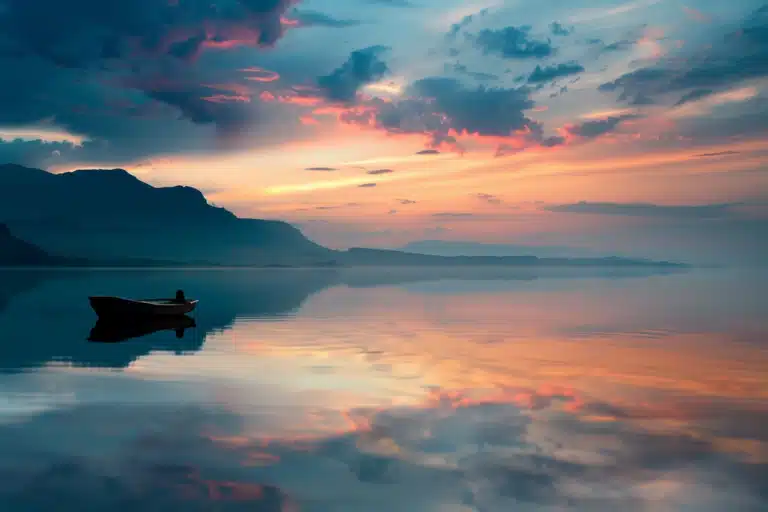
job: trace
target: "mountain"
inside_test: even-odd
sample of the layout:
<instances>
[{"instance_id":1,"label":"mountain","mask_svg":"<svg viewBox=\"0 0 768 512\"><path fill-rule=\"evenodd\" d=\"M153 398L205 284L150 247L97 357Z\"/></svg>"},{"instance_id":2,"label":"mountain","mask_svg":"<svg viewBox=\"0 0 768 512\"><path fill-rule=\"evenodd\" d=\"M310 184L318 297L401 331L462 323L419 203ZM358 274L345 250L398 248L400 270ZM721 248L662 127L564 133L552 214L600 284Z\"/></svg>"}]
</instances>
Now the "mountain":
<instances>
[{"instance_id":1,"label":"mountain","mask_svg":"<svg viewBox=\"0 0 768 512\"><path fill-rule=\"evenodd\" d=\"M354 248L340 254L339 261L343 264L349 266L501 266L578 267L644 267L648 266L669 267L677 267L681 265L675 263L616 257L586 258L540 258L532 256L438 256L410 253L393 250Z\"/></svg>"},{"instance_id":2,"label":"mountain","mask_svg":"<svg viewBox=\"0 0 768 512\"><path fill-rule=\"evenodd\" d=\"M602 255L590 250L576 247L554 246L521 245L507 244L494 244L460 241L424 240L409 243L395 250L413 253L437 256L471 256L494 257L521 256L534 256L542 258L557 257L561 258L568 257L597 257Z\"/></svg>"},{"instance_id":3,"label":"mountain","mask_svg":"<svg viewBox=\"0 0 768 512\"><path fill-rule=\"evenodd\" d=\"M36 266L57 265L66 263L66 260L49 254L35 245L26 242L15 237L10 230L5 224L0 224L0 266Z\"/></svg>"},{"instance_id":4,"label":"mountain","mask_svg":"<svg viewBox=\"0 0 768 512\"><path fill-rule=\"evenodd\" d=\"M200 191L190 187L154 187L141 181L124 170L83 170L60 174L14 165L0 165L0 221L4 222L21 238L41 247L66 256L86 257L93 261L116 261L124 258L186 262L201 261L235 265L313 265L333 259L333 252L310 241L296 228L284 222L238 218L227 210L210 205Z\"/></svg>"},{"instance_id":5,"label":"mountain","mask_svg":"<svg viewBox=\"0 0 768 512\"><path fill-rule=\"evenodd\" d=\"M25 245L27 259L44 261L45 250L66 257L68 262L79 261L79 265L126 266L186 265L309 266L468 266L472 265L535 266L606 266L615 267L672 265L667 263L619 258L540 258L534 255L483 255L451 257L390 250L369 249L331 250L309 241L295 226L279 221L238 218L228 210L210 205L200 191L190 187L153 187L123 170L81 170L60 174L14 165L0 165L0 219L15 233L14 251L23 251L21 244Z\"/></svg>"}]
</instances>

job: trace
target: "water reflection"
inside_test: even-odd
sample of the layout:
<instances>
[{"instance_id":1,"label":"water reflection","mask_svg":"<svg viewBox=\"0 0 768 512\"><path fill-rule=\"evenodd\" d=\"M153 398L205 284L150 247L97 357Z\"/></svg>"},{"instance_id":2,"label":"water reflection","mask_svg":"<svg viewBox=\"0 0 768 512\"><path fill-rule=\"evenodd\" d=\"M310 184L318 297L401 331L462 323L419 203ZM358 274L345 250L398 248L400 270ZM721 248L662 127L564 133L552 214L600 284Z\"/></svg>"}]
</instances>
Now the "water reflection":
<instances>
[{"instance_id":1,"label":"water reflection","mask_svg":"<svg viewBox=\"0 0 768 512\"><path fill-rule=\"evenodd\" d=\"M180 340L184 338L186 330L196 327L194 319L185 315L178 316L167 316L133 319L99 319L91 330L87 341L105 343L116 343L146 336L162 331L175 331L176 338ZM200 349L199 345L184 351L180 346L176 346L172 349L179 352L188 352Z\"/></svg>"},{"instance_id":2,"label":"water reflection","mask_svg":"<svg viewBox=\"0 0 768 512\"><path fill-rule=\"evenodd\" d=\"M0 377L0 469L0 510L92 510L420 511L595 510L763 510L768 503L765 483L768 476L768 400L764 276L712 272L656 275L534 274L481 269L476 275L464 269L434 276L417 269L377 272L313 271L105 272L49 279L21 289L0 313L0 331L32 347L0 348L0 365L10 371ZM87 343L82 339L94 318L83 298L91 293L135 295L162 294L181 286L202 299L198 315L199 345L186 345L171 329L117 344Z\"/></svg>"}]
</instances>

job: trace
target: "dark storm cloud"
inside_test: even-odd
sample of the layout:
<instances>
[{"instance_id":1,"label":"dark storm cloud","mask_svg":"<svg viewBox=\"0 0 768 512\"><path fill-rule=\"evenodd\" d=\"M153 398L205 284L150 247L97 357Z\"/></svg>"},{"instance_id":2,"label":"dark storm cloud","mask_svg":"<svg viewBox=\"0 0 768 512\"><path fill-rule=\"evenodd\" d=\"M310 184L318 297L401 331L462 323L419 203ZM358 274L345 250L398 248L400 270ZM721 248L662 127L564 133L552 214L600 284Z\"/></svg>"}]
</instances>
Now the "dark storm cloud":
<instances>
[{"instance_id":1,"label":"dark storm cloud","mask_svg":"<svg viewBox=\"0 0 768 512\"><path fill-rule=\"evenodd\" d=\"M236 41L244 44L271 45L283 34L281 17L296 0L187 0L180 2L149 0L68 0L3 0L0 12L0 26L5 37L21 54L33 54L63 67L85 67L99 61L125 58L132 54L154 55L167 53L174 44L187 44L190 48L182 52L186 57L206 42L217 44Z\"/></svg>"},{"instance_id":2,"label":"dark storm cloud","mask_svg":"<svg viewBox=\"0 0 768 512\"><path fill-rule=\"evenodd\" d=\"M77 151L77 147L70 143L66 142L49 142L38 140L20 140L20 139L8 141L0 139L0 164L7 163L12 163L26 166L36 168L46 167L48 163L56 161L66 157Z\"/></svg>"},{"instance_id":3,"label":"dark storm cloud","mask_svg":"<svg viewBox=\"0 0 768 512\"><path fill-rule=\"evenodd\" d=\"M505 28L496 30L484 29L472 37L474 44L487 55L494 54L506 59L526 59L535 58L540 59L553 55L555 50L549 41L537 39L530 34L530 26L510 26Z\"/></svg>"},{"instance_id":4,"label":"dark storm cloud","mask_svg":"<svg viewBox=\"0 0 768 512\"><path fill-rule=\"evenodd\" d=\"M55 126L88 137L92 142L70 152L81 160L96 159L111 161L139 158L158 152L171 153L188 149L211 150L222 140L212 139L210 132L194 125L212 125L223 135L236 133L251 117L254 109L247 105L249 99L245 93L213 89L205 84L230 75L197 65L195 59L206 47L227 48L235 46L270 46L284 33L281 18L294 0L187 0L180 2L145 0L69 0L0 0L0 65L4 71L0 84L0 126L24 126L46 120ZM190 122L178 122L179 117Z\"/></svg>"},{"instance_id":5,"label":"dark storm cloud","mask_svg":"<svg viewBox=\"0 0 768 512\"><path fill-rule=\"evenodd\" d=\"M564 77L580 73L584 71L584 67L575 62L569 62L556 65L541 67L538 64L527 80L531 83L542 83L552 81Z\"/></svg>"},{"instance_id":6,"label":"dark storm cloud","mask_svg":"<svg viewBox=\"0 0 768 512\"><path fill-rule=\"evenodd\" d=\"M568 126L566 129L570 134L586 138L595 138L614 131L623 121L637 118L636 115L629 114L620 116L614 116L603 119L588 121L580 124Z\"/></svg>"},{"instance_id":7,"label":"dark storm cloud","mask_svg":"<svg viewBox=\"0 0 768 512\"><path fill-rule=\"evenodd\" d=\"M171 88L161 87L156 89L150 88L145 89L144 93L151 98L179 109L183 117L196 124L215 124L224 131L235 130L245 125L250 118L247 110L243 109L239 100L229 101L224 98L237 98L237 96L222 95L216 96L211 96L211 91L204 87L196 87L189 84ZM215 98L210 100L205 98Z\"/></svg>"},{"instance_id":8,"label":"dark storm cloud","mask_svg":"<svg viewBox=\"0 0 768 512\"><path fill-rule=\"evenodd\" d=\"M618 92L620 101L635 102L646 102L655 100L668 94L678 94L678 101L683 103L705 96L704 91L714 92L725 89L747 80L768 76L768 8L764 7L750 14L737 32L727 34L721 39L715 39L711 48L691 55L686 59L677 58L661 60L658 64L630 72L610 82L602 84L599 89L605 92Z\"/></svg>"},{"instance_id":9,"label":"dark storm cloud","mask_svg":"<svg viewBox=\"0 0 768 512\"><path fill-rule=\"evenodd\" d=\"M296 9L291 12L291 18L299 22L301 26L309 27L313 26L333 28L345 28L360 25L362 21L347 19L338 19L321 12L305 10L300 10Z\"/></svg>"},{"instance_id":10,"label":"dark storm cloud","mask_svg":"<svg viewBox=\"0 0 768 512\"><path fill-rule=\"evenodd\" d=\"M415 154L418 155L436 155L440 154L440 151L435 149L425 149L420 151L419 151Z\"/></svg>"},{"instance_id":11,"label":"dark storm cloud","mask_svg":"<svg viewBox=\"0 0 768 512\"><path fill-rule=\"evenodd\" d=\"M389 71L388 65L379 57L388 49L383 46L373 46L352 52L345 63L328 75L319 77L317 81L318 85L329 99L334 101L349 102L354 101L360 88L370 83L376 82L385 76Z\"/></svg>"},{"instance_id":12,"label":"dark storm cloud","mask_svg":"<svg viewBox=\"0 0 768 512\"><path fill-rule=\"evenodd\" d=\"M720 204L694 205L696 206L682 205L671 206L641 203L626 203L594 202L583 201L578 203L546 206L544 209L548 211L562 213L592 214L643 217L660 217L694 219L722 218L733 215L732 208L737 205L728 203Z\"/></svg>"},{"instance_id":13,"label":"dark storm cloud","mask_svg":"<svg viewBox=\"0 0 768 512\"><path fill-rule=\"evenodd\" d=\"M376 169L378 170L373 170L367 171L367 174L372 175L380 175L394 173L395 171L391 169Z\"/></svg>"}]
</instances>

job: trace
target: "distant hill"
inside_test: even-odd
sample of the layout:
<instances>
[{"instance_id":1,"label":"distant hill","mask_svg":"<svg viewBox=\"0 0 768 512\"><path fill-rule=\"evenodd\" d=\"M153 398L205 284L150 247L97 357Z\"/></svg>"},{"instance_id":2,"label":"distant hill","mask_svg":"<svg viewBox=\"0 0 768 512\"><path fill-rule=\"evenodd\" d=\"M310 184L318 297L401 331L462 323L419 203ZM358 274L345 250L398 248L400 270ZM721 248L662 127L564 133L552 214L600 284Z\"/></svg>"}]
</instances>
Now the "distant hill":
<instances>
[{"instance_id":1,"label":"distant hill","mask_svg":"<svg viewBox=\"0 0 768 512\"><path fill-rule=\"evenodd\" d=\"M505 244L496 244L462 241L423 240L409 243L395 250L413 253L437 256L471 256L494 257L521 256L534 256L542 258L556 257L560 258L587 257L598 257L603 255L592 250L574 247L558 246L548 246Z\"/></svg>"},{"instance_id":2,"label":"distant hill","mask_svg":"<svg viewBox=\"0 0 768 512\"><path fill-rule=\"evenodd\" d=\"M271 264L308 265L326 262L333 257L333 252L310 241L296 228L284 222L238 218L228 210L210 205L199 190L182 186L157 188L141 181L124 170L86 170L60 174L14 165L0 165L0 218L21 238L50 251L69 256L85 257L93 261L114 261L126 258L185 262L204 261L236 265L267 265Z\"/></svg>"},{"instance_id":3,"label":"distant hill","mask_svg":"<svg viewBox=\"0 0 768 512\"><path fill-rule=\"evenodd\" d=\"M533 256L438 256L410 253L392 250L353 248L340 255L341 263L348 266L478 266L516 266L563 267L567 266L578 267L645 267L649 266L666 267L677 267L682 265L668 262L615 257L593 258L540 258Z\"/></svg>"},{"instance_id":4,"label":"distant hill","mask_svg":"<svg viewBox=\"0 0 768 512\"><path fill-rule=\"evenodd\" d=\"M79 265L109 265L166 266L186 264L283 267L300 266L448 266L452 265L555 266L646 266L672 265L667 263L619 258L539 258L533 255L472 255L452 257L390 250L362 249L335 251L321 246L309 240L295 226L279 221L238 218L228 210L210 205L200 191L190 187L154 187L141 181L124 170L82 170L60 174L14 165L0 165L0 222L6 223L16 238L11 242L6 230L7 245L30 261L46 261L47 253L61 255L66 258L49 259L50 264L77 261ZM7 252L6 258L22 259Z\"/></svg>"},{"instance_id":5,"label":"distant hill","mask_svg":"<svg viewBox=\"0 0 768 512\"><path fill-rule=\"evenodd\" d=\"M0 266L36 266L57 265L67 263L67 260L49 254L35 245L26 242L15 237L10 230L5 224L0 224Z\"/></svg>"}]
</instances>

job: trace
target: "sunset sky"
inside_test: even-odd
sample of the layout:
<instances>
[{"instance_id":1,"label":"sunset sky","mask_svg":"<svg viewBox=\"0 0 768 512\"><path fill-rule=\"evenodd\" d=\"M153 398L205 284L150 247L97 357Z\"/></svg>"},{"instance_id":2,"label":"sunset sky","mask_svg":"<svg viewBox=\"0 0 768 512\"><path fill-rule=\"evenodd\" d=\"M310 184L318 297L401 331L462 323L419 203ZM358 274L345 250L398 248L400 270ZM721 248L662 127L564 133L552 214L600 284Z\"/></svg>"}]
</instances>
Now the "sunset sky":
<instances>
[{"instance_id":1,"label":"sunset sky","mask_svg":"<svg viewBox=\"0 0 768 512\"><path fill-rule=\"evenodd\" d=\"M336 249L354 246L397 247L411 241L429 239L586 248L605 254L622 254L710 263L759 263L768 255L768 5L762 0L197 0L0 0L0 163L13 162L58 172L81 168L124 168L153 185L191 185L204 192L209 201L243 216L286 220L299 226L310 238Z\"/></svg>"}]
</instances>

